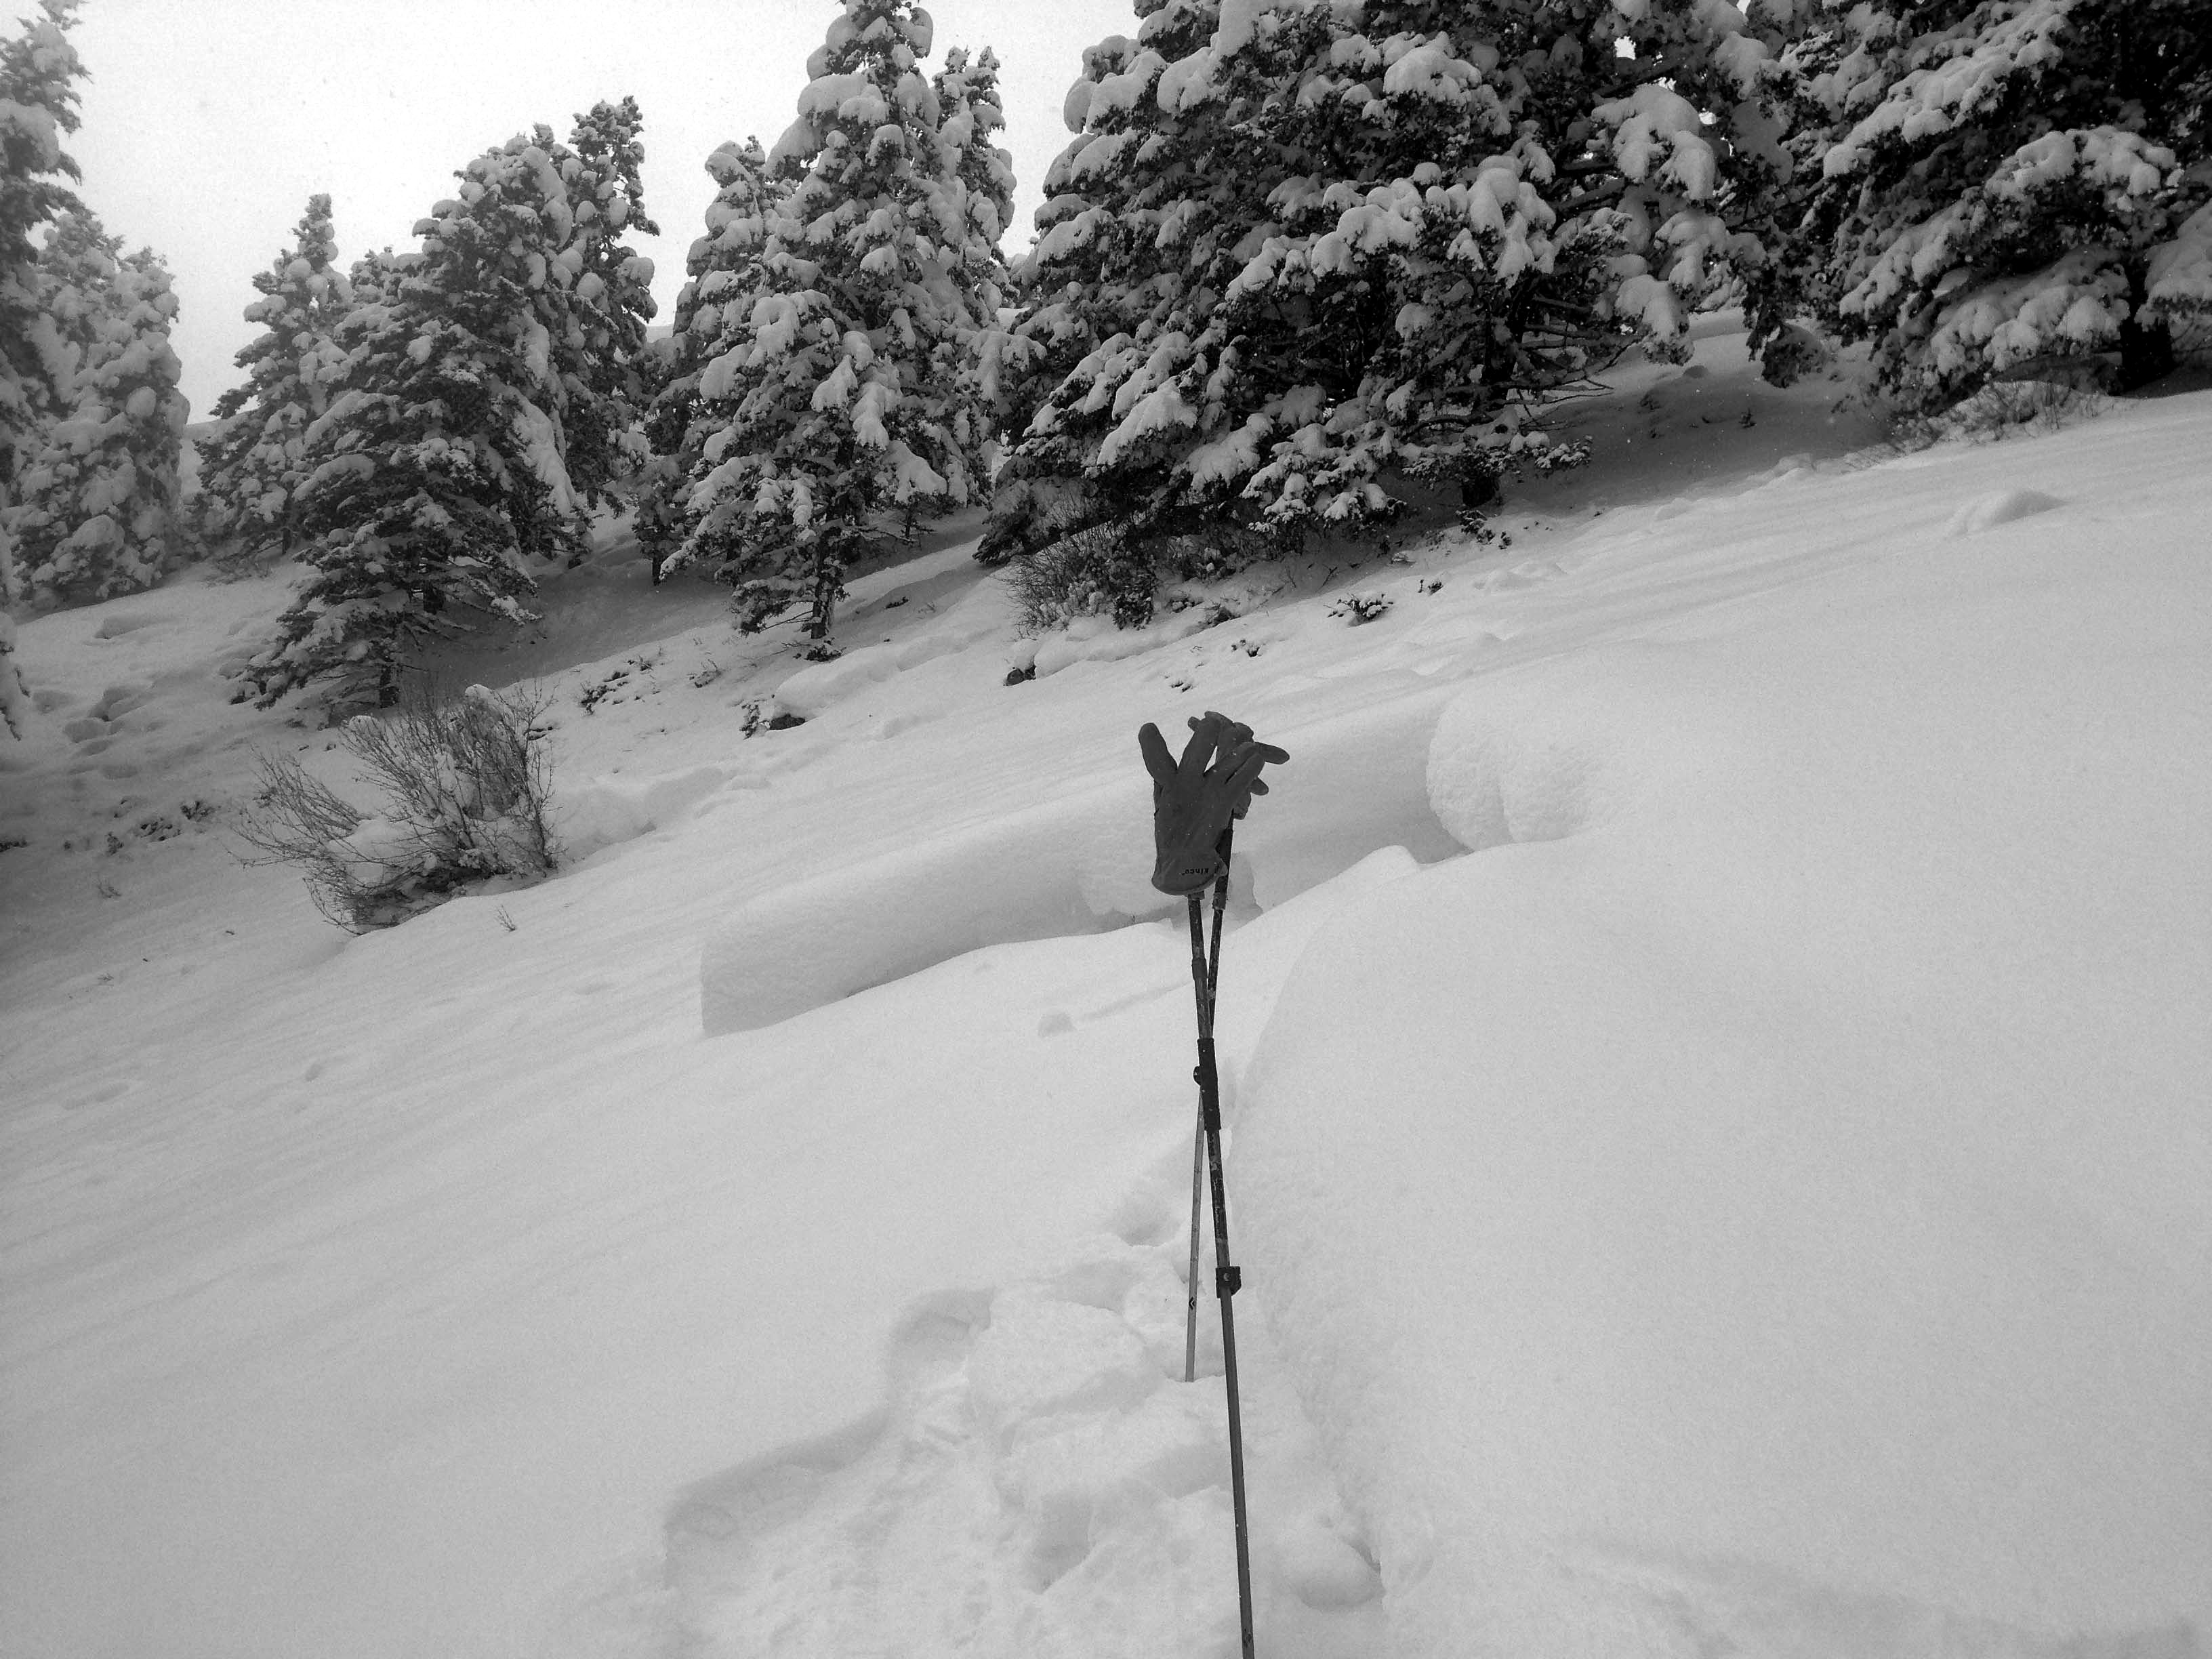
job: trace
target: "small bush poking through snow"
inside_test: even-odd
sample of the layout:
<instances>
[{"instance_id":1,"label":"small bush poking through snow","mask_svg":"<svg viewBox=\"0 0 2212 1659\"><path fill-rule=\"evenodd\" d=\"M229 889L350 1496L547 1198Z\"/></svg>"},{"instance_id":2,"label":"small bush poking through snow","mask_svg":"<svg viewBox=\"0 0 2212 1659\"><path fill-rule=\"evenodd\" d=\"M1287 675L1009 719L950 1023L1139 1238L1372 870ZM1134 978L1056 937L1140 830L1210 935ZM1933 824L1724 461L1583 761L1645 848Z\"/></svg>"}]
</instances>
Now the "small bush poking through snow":
<instances>
[{"instance_id":1,"label":"small bush poking through snow","mask_svg":"<svg viewBox=\"0 0 2212 1659\"><path fill-rule=\"evenodd\" d=\"M551 773L538 722L550 702L540 690L493 692L477 684L451 702L428 696L387 716L356 715L341 728L340 739L383 795L380 811L364 812L314 777L292 756L264 753L258 759L262 787L258 806L242 819L240 833L261 855L246 862L297 864L319 910L351 933L396 925L492 877L538 879L556 868L556 854L548 824Z\"/></svg>"},{"instance_id":2,"label":"small bush poking through snow","mask_svg":"<svg viewBox=\"0 0 2212 1659\"><path fill-rule=\"evenodd\" d=\"M1347 594L1331 606L1330 615L1343 617L1350 626L1358 626L1379 618L1392 607L1394 601L1387 593L1377 592Z\"/></svg>"},{"instance_id":3,"label":"small bush poking through snow","mask_svg":"<svg viewBox=\"0 0 2212 1659\"><path fill-rule=\"evenodd\" d=\"M1074 532L1032 553L1017 556L1006 562L1006 578L1013 597L1021 629L1032 634L1062 626L1079 617L1109 614L1121 627L1140 627L1152 618L1159 574L1150 559L1131 548L1119 528L1102 526Z\"/></svg>"},{"instance_id":4,"label":"small bush poking through snow","mask_svg":"<svg viewBox=\"0 0 2212 1659\"><path fill-rule=\"evenodd\" d=\"M1936 416L1907 416L1896 422L1890 435L1898 447L1911 453L1944 441L1989 442L2012 436L2040 434L2103 416L2117 406L2116 400L2096 391L2049 380L1995 381Z\"/></svg>"}]
</instances>

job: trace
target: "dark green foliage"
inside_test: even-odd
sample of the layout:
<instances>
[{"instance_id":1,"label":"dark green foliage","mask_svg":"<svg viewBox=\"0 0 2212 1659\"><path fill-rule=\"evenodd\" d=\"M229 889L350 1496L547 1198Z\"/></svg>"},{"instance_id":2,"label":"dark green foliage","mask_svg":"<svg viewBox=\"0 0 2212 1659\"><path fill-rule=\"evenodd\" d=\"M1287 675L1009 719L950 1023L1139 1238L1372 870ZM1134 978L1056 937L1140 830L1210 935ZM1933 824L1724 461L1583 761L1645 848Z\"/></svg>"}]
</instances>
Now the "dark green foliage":
<instances>
[{"instance_id":1,"label":"dark green foliage","mask_svg":"<svg viewBox=\"0 0 2212 1659\"><path fill-rule=\"evenodd\" d=\"M1881 382L1902 408L1924 411L1953 403L1993 377L2079 380L2126 388L2172 367L2175 329L2212 310L2212 223L2201 210L2212 192L2205 111L2212 97L2212 9L2199 0L1954 0L1913 4L1882 0L1809 18L1773 82L1791 96L1796 179L1771 203L1776 257L1748 291L1755 340L1783 339L1793 317L1808 316L1844 340L1871 340Z\"/></svg>"},{"instance_id":2,"label":"dark green foliage","mask_svg":"<svg viewBox=\"0 0 2212 1659\"><path fill-rule=\"evenodd\" d=\"M1502 469L1546 447L1539 412L1551 398L1583 386L1630 343L1678 338L1694 304L1760 252L1743 227L1745 191L1782 158L1755 80L1785 37L1774 18L1664 0L1503 0L1479 8L1431 0L1237 11L1205 0L1146 4L1140 35L1093 47L1066 111L1078 137L1054 166L1025 282L1016 412L1022 436L986 556L1041 546L1023 526L1114 523L1140 548L1232 528L1363 533L1404 510L1407 477L1488 489Z\"/></svg>"}]
</instances>

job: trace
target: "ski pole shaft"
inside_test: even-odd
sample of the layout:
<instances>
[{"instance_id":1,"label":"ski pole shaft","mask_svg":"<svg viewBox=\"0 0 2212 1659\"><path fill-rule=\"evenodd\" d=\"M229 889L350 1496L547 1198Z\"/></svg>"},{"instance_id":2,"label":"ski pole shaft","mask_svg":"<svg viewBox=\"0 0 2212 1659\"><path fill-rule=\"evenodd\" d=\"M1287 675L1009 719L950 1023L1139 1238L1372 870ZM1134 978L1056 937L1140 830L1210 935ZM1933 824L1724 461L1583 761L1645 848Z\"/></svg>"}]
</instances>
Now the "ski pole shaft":
<instances>
[{"instance_id":1,"label":"ski pole shaft","mask_svg":"<svg viewBox=\"0 0 2212 1659\"><path fill-rule=\"evenodd\" d=\"M1189 1258L1187 1277L1186 1382L1194 1380L1200 1243L1203 1228L1201 1210L1205 1176L1205 1138L1203 1095L1194 1129L1191 1205ZM1200 896L1194 893L1188 897L1188 908L1193 950L1193 974L1200 1038L1210 1031L1208 970L1203 956Z\"/></svg>"},{"instance_id":2,"label":"ski pole shaft","mask_svg":"<svg viewBox=\"0 0 2212 1659\"><path fill-rule=\"evenodd\" d=\"M1228 887L1234 820L1224 828L1218 845L1223 870L1214 886L1211 947L1201 954L1200 897L1194 892L1188 900L1193 951L1193 978L1198 1002L1198 1028L1201 1039L1212 1036L1217 994L1223 921ZM1200 1253L1205 1174L1205 1127L1202 1096L1200 1112L1194 1127L1190 1230L1190 1253L1187 1275L1186 1382L1194 1381Z\"/></svg>"},{"instance_id":3,"label":"ski pole shaft","mask_svg":"<svg viewBox=\"0 0 2212 1659\"><path fill-rule=\"evenodd\" d=\"M1218 1076L1212 1036L1209 1030L1200 1035L1199 1070L1204 1128L1210 1170L1216 1253L1216 1291L1221 1311L1238 1584L1243 1659L1254 1659L1254 1639L1248 1520L1242 1447L1240 1402L1231 1298L1241 1286L1241 1275L1231 1258L1221 1151Z\"/></svg>"}]
</instances>

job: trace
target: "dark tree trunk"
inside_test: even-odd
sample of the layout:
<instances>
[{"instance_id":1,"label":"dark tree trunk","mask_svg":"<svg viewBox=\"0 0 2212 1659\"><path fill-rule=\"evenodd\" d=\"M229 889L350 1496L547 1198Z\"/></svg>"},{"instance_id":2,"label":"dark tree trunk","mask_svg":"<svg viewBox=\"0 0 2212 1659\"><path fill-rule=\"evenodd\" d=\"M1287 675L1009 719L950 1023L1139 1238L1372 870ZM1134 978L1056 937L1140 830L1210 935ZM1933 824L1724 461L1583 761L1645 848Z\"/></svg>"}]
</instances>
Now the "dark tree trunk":
<instances>
[{"instance_id":1,"label":"dark tree trunk","mask_svg":"<svg viewBox=\"0 0 2212 1659\"><path fill-rule=\"evenodd\" d=\"M2139 312L2120 325L2121 358L2117 388L2123 392L2136 391L2167 375L2178 366L2170 324L2162 318L2147 324L2139 320Z\"/></svg>"}]
</instances>

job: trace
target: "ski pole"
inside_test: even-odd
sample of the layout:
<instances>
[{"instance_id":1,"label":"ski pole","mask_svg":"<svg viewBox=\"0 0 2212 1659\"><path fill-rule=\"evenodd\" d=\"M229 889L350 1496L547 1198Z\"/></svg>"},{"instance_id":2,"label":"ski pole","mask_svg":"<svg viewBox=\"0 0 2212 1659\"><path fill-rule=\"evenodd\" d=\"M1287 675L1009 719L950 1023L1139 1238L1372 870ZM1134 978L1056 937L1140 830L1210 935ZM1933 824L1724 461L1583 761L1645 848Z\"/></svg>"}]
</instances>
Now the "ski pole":
<instances>
[{"instance_id":1,"label":"ski pole","mask_svg":"<svg viewBox=\"0 0 2212 1659\"><path fill-rule=\"evenodd\" d=\"M1264 763L1287 762L1285 750L1254 741L1250 729L1212 711L1189 722L1194 734L1179 763L1170 757L1157 727L1148 724L1139 733L1141 751L1154 783L1155 888L1188 899L1198 1035L1199 1134L1194 1151L1194 1206L1186 1344L1187 1381L1194 1377L1200 1148L1210 1176L1215 1245L1215 1287L1221 1310L1240 1615L1241 1653L1252 1659L1255 1650L1249 1548L1232 1300L1242 1278L1231 1259L1221 1152L1218 1078L1214 1041L1214 1015L1233 821L1248 811L1252 797L1267 791L1259 775ZM1201 900L1209 882L1215 885L1212 947L1207 948Z\"/></svg>"},{"instance_id":2,"label":"ski pole","mask_svg":"<svg viewBox=\"0 0 2212 1659\"><path fill-rule=\"evenodd\" d=\"M1194 1155L1191 1199L1190 1251L1187 1280L1186 1382L1194 1381L1200 1251L1205 1178L1205 1128L1202 1108L1194 1132ZM1228 888L1233 821L1224 829L1218 850L1223 869L1214 885L1211 950L1205 955L1199 1015L1200 1030L1211 1033L1215 1006L1224 912ZM1193 939L1194 982L1200 979L1199 935L1201 896L1194 892L1188 898Z\"/></svg>"},{"instance_id":3,"label":"ski pole","mask_svg":"<svg viewBox=\"0 0 2212 1659\"><path fill-rule=\"evenodd\" d=\"M1212 1024L1213 981L1218 963L1218 938L1212 963L1206 960L1198 895L1189 898L1194 974L1199 1024L1199 1064L1194 1074L1200 1090L1200 1138L1210 1176L1215 1248L1215 1287L1221 1313L1243 1659L1253 1659L1254 1640L1249 1540L1232 1297L1241 1286L1241 1273L1231 1262L1221 1153L1218 1085ZM1188 1333L1189 1357L1194 1357L1194 1323ZM1195 1267L1193 1264L1192 1310L1195 1307Z\"/></svg>"}]
</instances>

